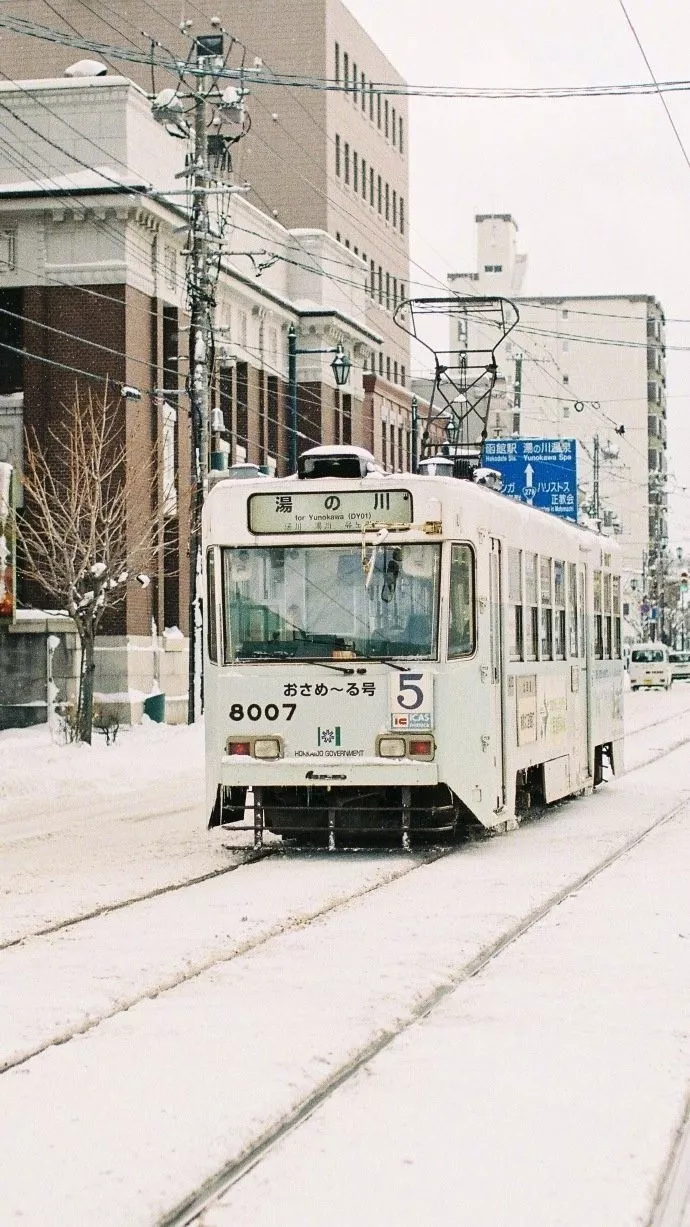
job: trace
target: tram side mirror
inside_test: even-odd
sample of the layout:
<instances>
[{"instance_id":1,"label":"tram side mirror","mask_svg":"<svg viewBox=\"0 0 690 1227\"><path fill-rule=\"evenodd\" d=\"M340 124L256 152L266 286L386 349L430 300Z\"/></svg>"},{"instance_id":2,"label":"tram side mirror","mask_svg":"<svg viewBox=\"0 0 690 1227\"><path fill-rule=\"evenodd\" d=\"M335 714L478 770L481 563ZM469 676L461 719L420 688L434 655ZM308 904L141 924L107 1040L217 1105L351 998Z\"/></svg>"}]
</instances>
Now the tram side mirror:
<instances>
[{"instance_id":1,"label":"tram side mirror","mask_svg":"<svg viewBox=\"0 0 690 1227\"><path fill-rule=\"evenodd\" d=\"M253 572L251 554L249 550L234 550L229 552L228 556L229 576L230 581L234 583L243 583L251 580Z\"/></svg>"},{"instance_id":2,"label":"tram side mirror","mask_svg":"<svg viewBox=\"0 0 690 1227\"><path fill-rule=\"evenodd\" d=\"M433 578L435 563L435 550L425 545L407 544L402 549L402 570L404 574L417 578L429 580Z\"/></svg>"},{"instance_id":3,"label":"tram side mirror","mask_svg":"<svg viewBox=\"0 0 690 1227\"><path fill-rule=\"evenodd\" d=\"M394 597L401 566L401 555L402 551L398 547L394 547L390 552L386 552L385 570L384 575L384 581L381 593L381 599L386 603L390 602Z\"/></svg>"}]
</instances>

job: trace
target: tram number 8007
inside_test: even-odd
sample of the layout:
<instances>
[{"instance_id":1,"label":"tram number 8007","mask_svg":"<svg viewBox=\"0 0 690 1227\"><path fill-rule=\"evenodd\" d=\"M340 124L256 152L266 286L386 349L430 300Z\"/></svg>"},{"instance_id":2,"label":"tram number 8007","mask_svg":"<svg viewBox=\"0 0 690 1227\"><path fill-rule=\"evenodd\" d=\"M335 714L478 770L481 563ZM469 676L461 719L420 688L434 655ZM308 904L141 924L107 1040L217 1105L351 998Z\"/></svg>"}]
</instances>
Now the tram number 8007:
<instances>
[{"instance_id":1,"label":"tram number 8007","mask_svg":"<svg viewBox=\"0 0 690 1227\"><path fill-rule=\"evenodd\" d=\"M263 718L269 721L276 721L280 714L280 707L274 703L268 703L263 707L256 703L249 704L245 709L244 705L239 703L233 703L228 714L231 720L239 722L246 718L251 721L256 722ZM296 703L283 703L281 708L287 712L286 719L289 723L292 718L296 709Z\"/></svg>"}]
</instances>

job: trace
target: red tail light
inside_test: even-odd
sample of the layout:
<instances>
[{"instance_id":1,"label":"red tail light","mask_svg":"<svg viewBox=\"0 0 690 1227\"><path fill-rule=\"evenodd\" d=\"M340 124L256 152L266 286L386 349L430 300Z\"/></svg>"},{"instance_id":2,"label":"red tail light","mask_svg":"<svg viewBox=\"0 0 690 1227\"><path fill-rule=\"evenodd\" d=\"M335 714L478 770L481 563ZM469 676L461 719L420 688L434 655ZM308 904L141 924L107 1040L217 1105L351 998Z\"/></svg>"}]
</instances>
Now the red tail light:
<instances>
[{"instance_id":1,"label":"red tail light","mask_svg":"<svg viewBox=\"0 0 690 1227\"><path fill-rule=\"evenodd\" d=\"M417 738L408 740L408 757L420 757L429 758L433 756L433 740L430 738Z\"/></svg>"},{"instance_id":2,"label":"red tail light","mask_svg":"<svg viewBox=\"0 0 690 1227\"><path fill-rule=\"evenodd\" d=\"M227 744L227 753L231 755L240 755L251 756L251 743L247 741L229 741Z\"/></svg>"}]
</instances>

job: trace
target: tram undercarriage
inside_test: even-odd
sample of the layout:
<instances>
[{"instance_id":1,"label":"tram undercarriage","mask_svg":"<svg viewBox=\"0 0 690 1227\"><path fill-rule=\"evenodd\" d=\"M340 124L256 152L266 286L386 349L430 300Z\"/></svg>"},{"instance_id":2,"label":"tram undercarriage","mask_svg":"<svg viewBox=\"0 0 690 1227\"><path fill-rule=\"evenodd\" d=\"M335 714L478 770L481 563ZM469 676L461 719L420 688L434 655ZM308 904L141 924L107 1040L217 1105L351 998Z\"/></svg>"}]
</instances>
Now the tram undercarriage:
<instances>
[{"instance_id":1,"label":"tram undercarriage","mask_svg":"<svg viewBox=\"0 0 690 1227\"><path fill-rule=\"evenodd\" d=\"M308 787L256 788L247 800L245 788L219 789L217 801L209 823L209 827L232 824L235 830L246 815L252 818L256 845L260 845L264 831L300 842L330 847L357 846L364 842L400 842L407 849L412 835L451 836L474 821L468 810L445 784L429 786L361 787L340 788Z\"/></svg>"}]
</instances>

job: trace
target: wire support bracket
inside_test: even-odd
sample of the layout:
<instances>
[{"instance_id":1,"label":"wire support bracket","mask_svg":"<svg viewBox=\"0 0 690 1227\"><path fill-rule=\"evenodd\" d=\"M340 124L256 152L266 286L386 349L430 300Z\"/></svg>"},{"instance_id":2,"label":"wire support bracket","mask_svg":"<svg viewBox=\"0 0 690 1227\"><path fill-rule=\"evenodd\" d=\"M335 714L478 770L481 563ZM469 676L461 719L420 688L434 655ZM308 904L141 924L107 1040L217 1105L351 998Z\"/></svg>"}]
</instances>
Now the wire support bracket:
<instances>
[{"instance_id":1,"label":"wire support bracket","mask_svg":"<svg viewBox=\"0 0 690 1227\"><path fill-rule=\"evenodd\" d=\"M395 324L431 353L434 360L434 381L421 444L421 458L434 454L443 445L445 455L457 455L463 439L466 444L486 438L491 399L498 372L495 352L520 321L518 308L511 300L500 296L482 297L447 295L440 297L407 298L399 303L394 313ZM426 338L433 331L439 317L445 317L459 345L454 349L437 349ZM440 436L440 427L445 429L445 439Z\"/></svg>"}]
</instances>

